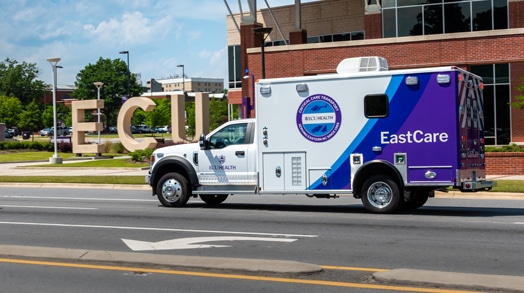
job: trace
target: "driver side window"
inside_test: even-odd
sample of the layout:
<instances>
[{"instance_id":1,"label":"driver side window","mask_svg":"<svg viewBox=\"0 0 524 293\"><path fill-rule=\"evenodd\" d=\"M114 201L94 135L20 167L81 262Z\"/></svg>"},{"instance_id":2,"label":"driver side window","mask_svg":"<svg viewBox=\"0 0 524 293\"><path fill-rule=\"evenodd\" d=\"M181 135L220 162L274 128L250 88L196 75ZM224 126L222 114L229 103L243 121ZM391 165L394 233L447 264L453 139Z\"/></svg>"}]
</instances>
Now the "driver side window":
<instances>
[{"instance_id":1,"label":"driver side window","mask_svg":"<svg viewBox=\"0 0 524 293\"><path fill-rule=\"evenodd\" d=\"M220 149L225 147L229 145L240 144L244 144L246 135L247 123L243 123L241 124L237 124L228 126L222 129L213 135L209 140L212 148L216 149Z\"/></svg>"}]
</instances>

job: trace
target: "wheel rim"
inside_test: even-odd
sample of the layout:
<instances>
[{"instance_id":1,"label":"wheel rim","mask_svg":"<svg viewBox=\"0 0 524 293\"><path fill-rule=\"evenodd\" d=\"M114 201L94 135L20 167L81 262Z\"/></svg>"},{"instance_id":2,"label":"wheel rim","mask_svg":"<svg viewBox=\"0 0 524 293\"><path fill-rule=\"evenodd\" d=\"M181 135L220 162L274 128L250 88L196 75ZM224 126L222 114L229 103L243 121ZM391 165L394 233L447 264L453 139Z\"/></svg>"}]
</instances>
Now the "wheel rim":
<instances>
[{"instance_id":1,"label":"wheel rim","mask_svg":"<svg viewBox=\"0 0 524 293\"><path fill-rule=\"evenodd\" d=\"M162 196L166 201L171 202L175 202L179 200L182 194L182 188L181 183L174 179L169 179L164 182L162 186Z\"/></svg>"},{"instance_id":2,"label":"wheel rim","mask_svg":"<svg viewBox=\"0 0 524 293\"><path fill-rule=\"evenodd\" d=\"M383 182L375 182L368 188L367 192L367 196L369 203L373 206L377 208L383 208L390 204L393 196L393 191L389 185Z\"/></svg>"}]
</instances>

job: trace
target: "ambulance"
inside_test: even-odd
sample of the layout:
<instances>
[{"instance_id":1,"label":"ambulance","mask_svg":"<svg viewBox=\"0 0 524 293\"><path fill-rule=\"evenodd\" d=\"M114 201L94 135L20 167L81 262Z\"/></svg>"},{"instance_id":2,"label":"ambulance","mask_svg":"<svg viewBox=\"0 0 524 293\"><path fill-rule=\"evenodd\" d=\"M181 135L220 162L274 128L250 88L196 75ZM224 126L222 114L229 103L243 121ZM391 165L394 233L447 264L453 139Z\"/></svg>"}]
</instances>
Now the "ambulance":
<instances>
[{"instance_id":1,"label":"ambulance","mask_svg":"<svg viewBox=\"0 0 524 293\"><path fill-rule=\"evenodd\" d=\"M436 190L446 190L449 186L467 192L491 189L497 182L486 180L485 159L483 81L479 76L454 66L396 70L388 70L387 61L380 57L361 57L342 60L335 74L257 80L255 84L255 104L256 118L230 121L208 134L202 134L198 143L177 145L156 149L151 158L151 168L146 180L152 188L152 192L165 207L183 207L191 197L197 197L209 204L220 204L232 195L298 194L320 198L334 198L349 195L361 200L365 209L373 213L392 213L396 211L416 209L424 205Z\"/></svg>"}]
</instances>

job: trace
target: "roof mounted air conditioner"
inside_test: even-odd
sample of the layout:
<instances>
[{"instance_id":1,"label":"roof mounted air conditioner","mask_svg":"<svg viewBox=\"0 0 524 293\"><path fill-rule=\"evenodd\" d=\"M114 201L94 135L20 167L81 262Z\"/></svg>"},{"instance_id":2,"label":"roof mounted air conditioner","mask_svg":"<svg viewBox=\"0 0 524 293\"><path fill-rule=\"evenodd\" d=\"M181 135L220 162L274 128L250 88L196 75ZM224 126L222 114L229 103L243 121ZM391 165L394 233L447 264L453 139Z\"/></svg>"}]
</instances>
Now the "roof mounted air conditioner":
<instances>
[{"instance_id":1,"label":"roof mounted air conditioner","mask_svg":"<svg viewBox=\"0 0 524 293\"><path fill-rule=\"evenodd\" d=\"M371 56L369 57L364 57L348 58L341 61L337 67L337 73L342 74L355 73L359 72L382 71L388 71L388 66L386 58L375 56Z\"/></svg>"}]
</instances>

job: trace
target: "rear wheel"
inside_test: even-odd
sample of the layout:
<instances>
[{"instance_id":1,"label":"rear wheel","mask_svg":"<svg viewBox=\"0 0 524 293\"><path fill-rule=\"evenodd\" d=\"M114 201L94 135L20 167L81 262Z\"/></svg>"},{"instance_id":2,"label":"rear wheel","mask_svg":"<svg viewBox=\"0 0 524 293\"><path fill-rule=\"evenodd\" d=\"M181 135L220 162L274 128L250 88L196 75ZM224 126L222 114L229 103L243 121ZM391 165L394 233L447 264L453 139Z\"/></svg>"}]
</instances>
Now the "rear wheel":
<instances>
[{"instance_id":1,"label":"rear wheel","mask_svg":"<svg viewBox=\"0 0 524 293\"><path fill-rule=\"evenodd\" d=\"M189 199L191 195L191 191L188 186L189 186L188 182L186 178L180 174L176 173L168 173L161 177L161 178L158 182L156 190L158 199L164 206L169 207L180 207L185 205Z\"/></svg>"},{"instance_id":2,"label":"rear wheel","mask_svg":"<svg viewBox=\"0 0 524 293\"><path fill-rule=\"evenodd\" d=\"M393 213L401 205L402 201L398 185L388 177L383 175L375 175L365 181L362 189L363 193L361 199L365 208L369 211L375 213Z\"/></svg>"},{"instance_id":3,"label":"rear wheel","mask_svg":"<svg viewBox=\"0 0 524 293\"><path fill-rule=\"evenodd\" d=\"M227 199L228 195L228 194L203 194L198 196L202 199L201 200L210 205L217 205L223 202Z\"/></svg>"}]
</instances>

